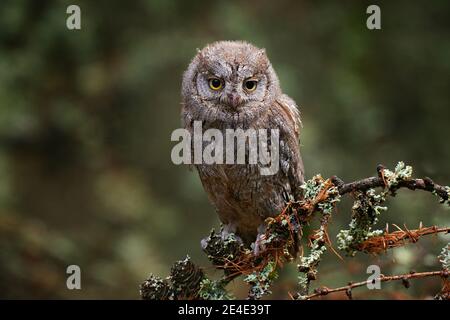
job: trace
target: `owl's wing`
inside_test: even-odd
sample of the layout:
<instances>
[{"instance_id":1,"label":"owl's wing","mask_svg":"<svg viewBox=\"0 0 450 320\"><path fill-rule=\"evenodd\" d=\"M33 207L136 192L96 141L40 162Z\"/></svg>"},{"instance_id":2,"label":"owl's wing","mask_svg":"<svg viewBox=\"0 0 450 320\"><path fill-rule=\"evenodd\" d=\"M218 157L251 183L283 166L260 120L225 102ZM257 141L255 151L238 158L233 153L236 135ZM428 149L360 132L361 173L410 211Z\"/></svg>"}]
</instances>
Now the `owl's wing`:
<instances>
[{"instance_id":1,"label":"owl's wing","mask_svg":"<svg viewBox=\"0 0 450 320\"><path fill-rule=\"evenodd\" d=\"M302 195L302 191L300 187L304 181L304 167L300 152L299 143L299 138L300 130L302 125L299 111L295 102L291 98L286 95L282 95L276 102L281 112L281 121L284 122L279 124L280 132L280 166L283 173L287 175L291 190L295 199L300 199Z\"/></svg>"}]
</instances>

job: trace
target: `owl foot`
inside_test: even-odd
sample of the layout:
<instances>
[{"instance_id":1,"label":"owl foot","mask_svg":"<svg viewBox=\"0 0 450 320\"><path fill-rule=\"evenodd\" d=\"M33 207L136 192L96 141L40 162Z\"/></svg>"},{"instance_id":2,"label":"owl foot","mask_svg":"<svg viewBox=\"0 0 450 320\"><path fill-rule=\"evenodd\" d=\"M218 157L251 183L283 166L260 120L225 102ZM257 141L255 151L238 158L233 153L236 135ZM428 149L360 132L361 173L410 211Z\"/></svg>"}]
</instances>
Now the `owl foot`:
<instances>
[{"instance_id":1,"label":"owl foot","mask_svg":"<svg viewBox=\"0 0 450 320\"><path fill-rule=\"evenodd\" d=\"M265 237L266 226L265 224L261 224L258 228L258 233L256 239L256 240L251 246L253 250L254 256L257 256L262 252L266 250L266 247L264 242L266 235Z\"/></svg>"},{"instance_id":2,"label":"owl foot","mask_svg":"<svg viewBox=\"0 0 450 320\"><path fill-rule=\"evenodd\" d=\"M224 225L222 229L221 236L224 241L231 235L233 235L237 242L241 244L243 244L243 239L242 241L241 237L237 236L236 232L237 230L236 224L232 223L231 223Z\"/></svg>"},{"instance_id":3,"label":"owl foot","mask_svg":"<svg viewBox=\"0 0 450 320\"><path fill-rule=\"evenodd\" d=\"M230 223L230 224L223 225L222 229L221 230L220 236L223 242L224 241L226 240L232 235L236 241L240 244L244 244L242 238L236 235L236 232L237 228L235 224ZM208 244L209 237L208 237L201 240L201 246L203 250L205 250Z\"/></svg>"},{"instance_id":4,"label":"owl foot","mask_svg":"<svg viewBox=\"0 0 450 320\"><path fill-rule=\"evenodd\" d=\"M227 224L223 225L221 233L222 237L223 240L229 236L231 234L236 234L237 227L236 224L232 223Z\"/></svg>"}]
</instances>

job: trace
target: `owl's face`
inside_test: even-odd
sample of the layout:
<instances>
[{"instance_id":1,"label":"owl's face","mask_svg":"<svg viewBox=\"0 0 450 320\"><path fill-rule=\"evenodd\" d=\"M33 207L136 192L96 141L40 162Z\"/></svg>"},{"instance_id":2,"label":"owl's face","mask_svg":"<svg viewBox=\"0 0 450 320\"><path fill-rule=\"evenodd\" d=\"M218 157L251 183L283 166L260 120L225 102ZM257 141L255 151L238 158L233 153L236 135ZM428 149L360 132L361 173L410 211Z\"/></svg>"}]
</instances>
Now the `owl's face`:
<instances>
[{"instance_id":1,"label":"owl's face","mask_svg":"<svg viewBox=\"0 0 450 320\"><path fill-rule=\"evenodd\" d=\"M217 116L231 113L235 114L243 112L248 113L263 108L268 105L279 92L278 79L264 51L244 42L227 42L218 42L208 46L199 52L186 72L183 83L183 95L186 100L193 101L192 105L199 106L211 110L217 111Z\"/></svg>"},{"instance_id":2,"label":"owl's face","mask_svg":"<svg viewBox=\"0 0 450 320\"><path fill-rule=\"evenodd\" d=\"M264 70L260 70L249 64L234 64L227 61L216 60L207 62L202 71L197 74L196 84L198 93L202 100L212 102L218 106L229 109L231 111L238 111L238 109L263 101L267 93L267 86L268 80Z\"/></svg>"}]
</instances>

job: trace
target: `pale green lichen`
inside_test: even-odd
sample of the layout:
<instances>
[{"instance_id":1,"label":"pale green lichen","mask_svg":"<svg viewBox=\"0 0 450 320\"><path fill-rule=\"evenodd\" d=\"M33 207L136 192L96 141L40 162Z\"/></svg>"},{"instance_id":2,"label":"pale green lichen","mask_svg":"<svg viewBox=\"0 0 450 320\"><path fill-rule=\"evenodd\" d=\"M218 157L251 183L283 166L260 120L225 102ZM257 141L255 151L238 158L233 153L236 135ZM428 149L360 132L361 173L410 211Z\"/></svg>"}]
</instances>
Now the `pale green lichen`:
<instances>
[{"instance_id":1,"label":"pale green lichen","mask_svg":"<svg viewBox=\"0 0 450 320\"><path fill-rule=\"evenodd\" d=\"M316 175L312 179L307 181L302 187L304 191L305 200L316 202L316 210L322 214L321 221L322 222L319 231L315 234L315 238L311 244L311 249L309 254L301 258L298 266L299 274L298 278L299 290L298 299L300 299L308 293L309 285L310 281L316 278L318 264L320 263L322 256L326 251L326 225L331 215L336 203L340 201L340 196L337 186L326 186L326 181L320 175ZM319 198L319 194L326 188L326 195Z\"/></svg>"},{"instance_id":2,"label":"pale green lichen","mask_svg":"<svg viewBox=\"0 0 450 320\"><path fill-rule=\"evenodd\" d=\"M447 203L450 207L450 188L449 186L445 186L445 189L447 193Z\"/></svg>"},{"instance_id":3,"label":"pale green lichen","mask_svg":"<svg viewBox=\"0 0 450 320\"><path fill-rule=\"evenodd\" d=\"M406 181L411 179L413 173L413 169L411 166L405 165L405 163L401 161L396 165L394 172L393 172L388 169L383 169L383 173L387 188L391 189L396 187L400 181Z\"/></svg>"},{"instance_id":4,"label":"pale green lichen","mask_svg":"<svg viewBox=\"0 0 450 320\"><path fill-rule=\"evenodd\" d=\"M378 218L382 211L386 211L388 208L380 205L384 203L386 194L385 192L379 194L378 195L374 189L370 189L365 192L360 192L356 193L356 199L352 208L352 219L349 225L349 229L340 231L337 236L337 241L338 249L346 251L348 255L353 256L356 254L359 244L374 236L378 236L382 234L383 230L372 230L373 226L378 222Z\"/></svg>"},{"instance_id":5,"label":"pale green lichen","mask_svg":"<svg viewBox=\"0 0 450 320\"><path fill-rule=\"evenodd\" d=\"M323 188L324 187L323 182L325 181L319 173L318 175L316 175L301 186L301 187L304 191L304 198L307 199L314 199L317 195Z\"/></svg>"},{"instance_id":6,"label":"pale green lichen","mask_svg":"<svg viewBox=\"0 0 450 320\"><path fill-rule=\"evenodd\" d=\"M326 243L324 226L316 234L317 238L312 242L311 251L309 255L305 256L300 259L300 263L298 265L299 270L303 270L300 272L308 272L312 270L317 266L320 261L322 254L327 250L325 244Z\"/></svg>"},{"instance_id":7,"label":"pale green lichen","mask_svg":"<svg viewBox=\"0 0 450 320\"><path fill-rule=\"evenodd\" d=\"M215 281L206 278L202 280L200 286L199 295L201 299L206 300L233 300L234 296L227 291L225 287L227 282L223 280L219 280Z\"/></svg>"},{"instance_id":8,"label":"pale green lichen","mask_svg":"<svg viewBox=\"0 0 450 320\"><path fill-rule=\"evenodd\" d=\"M300 187L303 189L304 199L306 201L314 201L326 186L325 184L327 180L323 179L321 175L316 175L311 179L309 180ZM337 187L333 186L327 189L327 193L325 199L320 201L317 206L320 211L325 214L331 214L336 202L340 202L340 197L339 192Z\"/></svg>"},{"instance_id":9,"label":"pale green lichen","mask_svg":"<svg viewBox=\"0 0 450 320\"><path fill-rule=\"evenodd\" d=\"M326 238L325 227L321 225L321 229L316 234L317 238L313 241L310 254L301 258L299 263L297 267L300 272L298 278L299 292L298 299L307 294L309 289L309 285L310 281L315 279L317 274L317 267L321 260L322 256L326 251L327 249L325 245L326 241L325 236Z\"/></svg>"},{"instance_id":10,"label":"pale green lichen","mask_svg":"<svg viewBox=\"0 0 450 320\"><path fill-rule=\"evenodd\" d=\"M446 204L450 207L450 187L448 186L444 186L444 188L447 194L447 198L446 199L440 195L435 191L433 191L433 194L439 197L441 203Z\"/></svg>"},{"instance_id":11,"label":"pale green lichen","mask_svg":"<svg viewBox=\"0 0 450 320\"><path fill-rule=\"evenodd\" d=\"M439 256L438 255L439 261L442 265L443 269L450 270L450 243L448 243L442 250Z\"/></svg>"},{"instance_id":12,"label":"pale green lichen","mask_svg":"<svg viewBox=\"0 0 450 320\"><path fill-rule=\"evenodd\" d=\"M442 250L439 256L438 257L439 261L442 265L443 270L448 271L446 272L450 271L450 243L448 243ZM443 300L448 301L450 298L450 292L448 286L448 280L447 276L443 276L444 284L440 292L435 295L434 298L436 300Z\"/></svg>"},{"instance_id":13,"label":"pale green lichen","mask_svg":"<svg viewBox=\"0 0 450 320\"><path fill-rule=\"evenodd\" d=\"M278 274L276 270L276 263L272 260L264 266L264 268L260 271L254 272L245 277L244 281L251 285L249 297L253 299L259 299L263 296L271 293L270 287L273 281L278 278Z\"/></svg>"}]
</instances>

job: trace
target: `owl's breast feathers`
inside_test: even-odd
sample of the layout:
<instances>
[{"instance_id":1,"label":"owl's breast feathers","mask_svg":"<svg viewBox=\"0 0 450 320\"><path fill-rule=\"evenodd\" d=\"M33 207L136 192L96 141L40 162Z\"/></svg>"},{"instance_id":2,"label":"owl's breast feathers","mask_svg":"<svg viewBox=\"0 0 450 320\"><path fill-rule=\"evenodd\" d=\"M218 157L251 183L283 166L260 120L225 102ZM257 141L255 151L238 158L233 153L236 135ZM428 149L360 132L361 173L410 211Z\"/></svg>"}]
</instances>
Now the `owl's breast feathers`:
<instances>
[{"instance_id":1,"label":"owl's breast feathers","mask_svg":"<svg viewBox=\"0 0 450 320\"><path fill-rule=\"evenodd\" d=\"M300 115L294 101L285 95L280 95L270 107L265 107L266 111L261 113L259 117L253 121L244 121L231 127L229 123L221 123L216 121L210 123L203 121L203 129L216 128L221 130L242 128L247 129L278 129L280 141L279 148L279 170L273 175L261 175L257 164L236 164L232 165L226 164L199 164L195 165L210 200L214 205L222 222L226 224L235 224L239 235L248 241L256 236L258 226L262 224L267 217L278 215L282 211L288 199L299 199L302 195L300 186L303 182L304 170L299 148L299 135L301 127ZM192 132L192 122L197 119L190 118L184 125Z\"/></svg>"}]
</instances>

